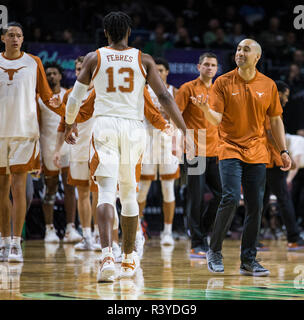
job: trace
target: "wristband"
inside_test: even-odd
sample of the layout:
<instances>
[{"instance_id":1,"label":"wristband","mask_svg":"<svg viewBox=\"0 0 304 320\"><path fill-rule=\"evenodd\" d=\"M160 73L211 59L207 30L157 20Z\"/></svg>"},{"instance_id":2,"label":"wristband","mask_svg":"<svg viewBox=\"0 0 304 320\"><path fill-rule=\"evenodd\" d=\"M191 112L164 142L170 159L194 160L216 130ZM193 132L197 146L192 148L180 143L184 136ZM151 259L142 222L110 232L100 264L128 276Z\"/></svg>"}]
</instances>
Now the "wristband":
<instances>
[{"instance_id":1,"label":"wristband","mask_svg":"<svg viewBox=\"0 0 304 320\"><path fill-rule=\"evenodd\" d=\"M290 155L288 151L289 150L282 150L280 153L281 156L283 153L287 153L289 157Z\"/></svg>"}]
</instances>

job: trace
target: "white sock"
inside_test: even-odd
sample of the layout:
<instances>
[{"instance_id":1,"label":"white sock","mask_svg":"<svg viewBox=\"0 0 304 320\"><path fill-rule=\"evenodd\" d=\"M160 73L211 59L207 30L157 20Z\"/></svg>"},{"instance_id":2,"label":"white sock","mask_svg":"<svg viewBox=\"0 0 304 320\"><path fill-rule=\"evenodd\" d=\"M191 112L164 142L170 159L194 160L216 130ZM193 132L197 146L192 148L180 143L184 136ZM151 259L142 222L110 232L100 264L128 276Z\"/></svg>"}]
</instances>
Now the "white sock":
<instances>
[{"instance_id":1,"label":"white sock","mask_svg":"<svg viewBox=\"0 0 304 320\"><path fill-rule=\"evenodd\" d=\"M98 224L94 224L94 233L98 235L99 235L99 231Z\"/></svg>"},{"instance_id":2,"label":"white sock","mask_svg":"<svg viewBox=\"0 0 304 320\"><path fill-rule=\"evenodd\" d=\"M164 227L164 234L171 234L172 232L172 224L166 224L165 222Z\"/></svg>"},{"instance_id":3,"label":"white sock","mask_svg":"<svg viewBox=\"0 0 304 320\"><path fill-rule=\"evenodd\" d=\"M75 229L74 223L68 223L66 229L67 232L71 232L74 227Z\"/></svg>"},{"instance_id":4,"label":"white sock","mask_svg":"<svg viewBox=\"0 0 304 320\"><path fill-rule=\"evenodd\" d=\"M85 238L90 237L91 237L91 228L89 227L85 227L87 228L83 228L83 237L87 237Z\"/></svg>"},{"instance_id":5,"label":"white sock","mask_svg":"<svg viewBox=\"0 0 304 320\"><path fill-rule=\"evenodd\" d=\"M19 247L21 243L21 237L15 236L13 236L11 243L14 244L18 245Z\"/></svg>"},{"instance_id":6,"label":"white sock","mask_svg":"<svg viewBox=\"0 0 304 320\"><path fill-rule=\"evenodd\" d=\"M105 247L107 248L102 248L102 254L104 255L108 253L112 253L112 248L110 247Z\"/></svg>"},{"instance_id":7,"label":"white sock","mask_svg":"<svg viewBox=\"0 0 304 320\"><path fill-rule=\"evenodd\" d=\"M129 254L124 254L124 259L131 259L129 260L133 259L133 252Z\"/></svg>"}]
</instances>

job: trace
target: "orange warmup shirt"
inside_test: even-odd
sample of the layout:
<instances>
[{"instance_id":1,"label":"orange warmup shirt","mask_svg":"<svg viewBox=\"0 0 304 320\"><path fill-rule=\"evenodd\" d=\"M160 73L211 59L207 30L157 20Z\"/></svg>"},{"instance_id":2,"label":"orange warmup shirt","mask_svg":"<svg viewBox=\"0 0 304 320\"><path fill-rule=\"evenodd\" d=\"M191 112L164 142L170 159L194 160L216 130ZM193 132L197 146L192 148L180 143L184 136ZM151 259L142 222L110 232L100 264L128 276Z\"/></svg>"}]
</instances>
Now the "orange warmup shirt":
<instances>
[{"instance_id":1,"label":"orange warmup shirt","mask_svg":"<svg viewBox=\"0 0 304 320\"><path fill-rule=\"evenodd\" d=\"M281 106L277 89L275 82L256 70L256 74L254 78L248 82L241 78L236 67L236 69L217 78L212 88L210 104L211 108L216 111L223 114L222 120L219 126L219 140L218 154L219 160L235 158L247 163L269 163L269 154L267 148L267 140L264 126L266 115L272 117L281 115L283 111Z\"/></svg>"},{"instance_id":2,"label":"orange warmup shirt","mask_svg":"<svg viewBox=\"0 0 304 320\"><path fill-rule=\"evenodd\" d=\"M206 129L206 144L204 141L200 142L199 148L200 153L203 151L206 155L208 157L213 157L217 156L218 136L218 127L211 124L205 117L203 111L193 104L190 97L192 96L197 97L195 96L203 94L205 96L210 94L211 88L207 88L199 77L196 79L183 84L178 91L176 95L175 100L182 113L185 122L188 129L194 129L194 140L196 147L196 155L198 155L198 132L199 129ZM200 155L205 155L203 154L199 154Z\"/></svg>"}]
</instances>

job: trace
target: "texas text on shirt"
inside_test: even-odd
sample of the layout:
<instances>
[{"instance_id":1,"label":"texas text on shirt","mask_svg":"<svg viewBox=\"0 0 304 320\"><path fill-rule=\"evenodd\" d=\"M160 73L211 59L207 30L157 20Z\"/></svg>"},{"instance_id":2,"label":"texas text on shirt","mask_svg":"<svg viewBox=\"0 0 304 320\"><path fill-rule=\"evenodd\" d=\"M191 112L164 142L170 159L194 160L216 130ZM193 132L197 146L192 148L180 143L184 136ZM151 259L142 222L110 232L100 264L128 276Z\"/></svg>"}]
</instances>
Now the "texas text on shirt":
<instances>
[{"instance_id":1,"label":"texas text on shirt","mask_svg":"<svg viewBox=\"0 0 304 320\"><path fill-rule=\"evenodd\" d=\"M21 51L20 57L11 60L5 57L3 53L0 56L0 98L1 102L0 115L0 144L1 142L0 171L1 174L9 173L26 172L39 168L39 160L38 162L39 148L38 142L39 136L39 128L37 114L36 94L39 94L44 103L50 108L54 110L49 104L49 100L53 94L49 87L41 60L37 57Z\"/></svg>"},{"instance_id":2,"label":"texas text on shirt","mask_svg":"<svg viewBox=\"0 0 304 320\"><path fill-rule=\"evenodd\" d=\"M206 129L206 144L202 141L200 141L199 149L201 153L202 151L205 152L207 157L217 157L218 134L218 130L217 126L210 124L205 117L203 111L193 104L190 98L191 96L195 97L202 94L205 96L210 94L211 88L207 88L203 82L199 77L196 79L183 84L178 91L176 95L175 100L181 111L183 115L184 120L186 124L188 129L194 129L194 140L197 147L198 145L198 129ZM196 154L198 156L198 149ZM202 156L204 154L199 154Z\"/></svg>"},{"instance_id":3,"label":"texas text on shirt","mask_svg":"<svg viewBox=\"0 0 304 320\"><path fill-rule=\"evenodd\" d=\"M283 111L281 106L277 89L274 81L256 70L256 74L253 79L247 82L240 77L237 68L236 69L217 78L212 88L210 105L213 110L223 114L222 120L219 126L219 140L218 154L219 160L236 158L247 163L269 163L269 156L267 148L267 142L264 125L266 114L270 117L280 116Z\"/></svg>"}]
</instances>

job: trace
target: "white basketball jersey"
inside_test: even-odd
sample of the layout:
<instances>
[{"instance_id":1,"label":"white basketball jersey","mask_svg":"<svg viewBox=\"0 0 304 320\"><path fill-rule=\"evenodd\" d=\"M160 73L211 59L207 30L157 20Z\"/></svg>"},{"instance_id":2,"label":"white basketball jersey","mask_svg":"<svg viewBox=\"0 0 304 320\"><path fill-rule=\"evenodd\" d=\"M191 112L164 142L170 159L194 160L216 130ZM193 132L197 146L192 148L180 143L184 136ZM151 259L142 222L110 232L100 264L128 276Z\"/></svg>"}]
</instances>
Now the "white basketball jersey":
<instances>
[{"instance_id":1,"label":"white basketball jersey","mask_svg":"<svg viewBox=\"0 0 304 320\"><path fill-rule=\"evenodd\" d=\"M99 62L93 76L94 87L96 92L94 116L102 116L117 117L129 119L140 120L144 120L144 88L146 81L146 73L141 63L141 51L134 48L130 48L123 50L116 50L109 47L104 47L97 50Z\"/></svg>"},{"instance_id":2,"label":"white basketball jersey","mask_svg":"<svg viewBox=\"0 0 304 320\"><path fill-rule=\"evenodd\" d=\"M39 67L34 57L22 51L22 54L20 58L12 60L5 58L3 52L0 56L0 137L18 137L39 138L39 129L37 115L36 92L38 78L37 76Z\"/></svg>"}]
</instances>

